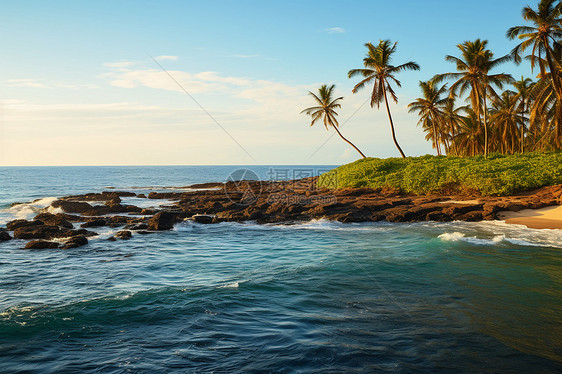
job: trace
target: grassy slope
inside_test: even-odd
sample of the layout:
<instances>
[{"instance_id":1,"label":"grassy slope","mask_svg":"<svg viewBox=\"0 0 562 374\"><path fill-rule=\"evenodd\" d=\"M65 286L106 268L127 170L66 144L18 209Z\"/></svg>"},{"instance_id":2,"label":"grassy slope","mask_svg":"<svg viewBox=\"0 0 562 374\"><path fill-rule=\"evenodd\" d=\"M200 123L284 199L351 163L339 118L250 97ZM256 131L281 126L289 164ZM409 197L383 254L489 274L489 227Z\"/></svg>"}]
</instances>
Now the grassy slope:
<instances>
[{"instance_id":1,"label":"grassy slope","mask_svg":"<svg viewBox=\"0 0 562 374\"><path fill-rule=\"evenodd\" d=\"M507 195L520 191L562 183L562 152L545 154L533 153L518 155L491 155L487 159L481 156L463 158L459 157L431 156L381 159L373 158L363 159L340 167L321 176L318 183L319 187L337 188L352 187L369 187L373 188L386 187L397 188L406 193L418 195L443 191L477 191L484 195Z\"/></svg>"}]
</instances>

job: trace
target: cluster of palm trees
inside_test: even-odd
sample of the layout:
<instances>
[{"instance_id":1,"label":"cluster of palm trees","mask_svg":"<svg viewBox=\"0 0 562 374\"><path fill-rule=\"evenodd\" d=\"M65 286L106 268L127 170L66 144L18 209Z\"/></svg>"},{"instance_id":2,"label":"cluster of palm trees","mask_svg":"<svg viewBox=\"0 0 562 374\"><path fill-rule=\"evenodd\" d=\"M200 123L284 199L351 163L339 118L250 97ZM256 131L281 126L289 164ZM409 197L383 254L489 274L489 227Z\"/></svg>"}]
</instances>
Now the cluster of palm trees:
<instances>
[{"instance_id":1,"label":"cluster of palm trees","mask_svg":"<svg viewBox=\"0 0 562 374\"><path fill-rule=\"evenodd\" d=\"M445 60L455 64L457 71L437 75L430 80L420 82L422 96L408 105L409 111L420 116L419 122L438 155L445 154L462 156L487 155L491 152L511 153L562 149L562 4L559 0L541 0L536 10L528 6L523 9L522 16L531 25L511 27L506 33L509 39L519 39L520 43L508 55L496 58L485 40L468 41L458 45L460 56L446 56ZM366 43L368 51L364 61L364 68L349 71L349 78L360 75L363 79L353 88L354 93L373 83L370 103L378 107L384 100L390 123L393 140L401 155L405 156L396 139L393 122L388 104L388 95L397 103L397 97L390 83L401 86L394 74L404 70L419 70L419 65L414 62L393 66L391 60L397 44L384 39L377 45ZM319 95L311 94L317 102L317 106L305 109L305 113L312 115L312 124L322 118L326 127L338 128L335 109L339 107L341 98L332 99L334 86L328 87L324 85L319 89ZM507 73L491 73L496 67L509 61L519 64L523 58L529 61L533 72L538 71L536 81L523 77L517 81ZM362 152L338 132L342 138L350 144L364 157ZM527 56L521 56L528 50L532 52ZM466 105L457 105L464 100Z\"/></svg>"}]
</instances>

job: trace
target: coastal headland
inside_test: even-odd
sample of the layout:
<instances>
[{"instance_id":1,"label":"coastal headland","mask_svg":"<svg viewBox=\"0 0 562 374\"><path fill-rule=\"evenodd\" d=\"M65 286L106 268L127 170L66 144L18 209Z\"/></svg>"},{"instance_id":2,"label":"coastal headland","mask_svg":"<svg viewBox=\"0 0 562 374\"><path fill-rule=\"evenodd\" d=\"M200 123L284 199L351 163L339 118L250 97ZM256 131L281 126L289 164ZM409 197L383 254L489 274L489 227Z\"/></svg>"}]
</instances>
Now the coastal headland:
<instances>
[{"instance_id":1,"label":"coastal headland","mask_svg":"<svg viewBox=\"0 0 562 374\"><path fill-rule=\"evenodd\" d=\"M152 192L147 195L126 191L107 191L61 197L30 220L13 220L0 230L0 241L14 238L27 240L26 249L58 248L70 249L87 244L89 237L96 236L96 228L108 226L120 230L108 240L127 240L133 235L146 234L172 229L175 224L190 219L200 223L209 223L255 221L259 223L291 223L319 219L335 220L346 223L363 222L474 221L506 219L508 223L522 224L533 228L562 229L562 184L540 188L507 196L486 196L465 193L409 195L392 188L342 188L336 189L318 188L317 177L296 180L272 182L251 181L247 180L200 184L177 188L176 192ZM154 200L158 208L144 209L135 205L122 203L123 197Z\"/></svg>"}]
</instances>

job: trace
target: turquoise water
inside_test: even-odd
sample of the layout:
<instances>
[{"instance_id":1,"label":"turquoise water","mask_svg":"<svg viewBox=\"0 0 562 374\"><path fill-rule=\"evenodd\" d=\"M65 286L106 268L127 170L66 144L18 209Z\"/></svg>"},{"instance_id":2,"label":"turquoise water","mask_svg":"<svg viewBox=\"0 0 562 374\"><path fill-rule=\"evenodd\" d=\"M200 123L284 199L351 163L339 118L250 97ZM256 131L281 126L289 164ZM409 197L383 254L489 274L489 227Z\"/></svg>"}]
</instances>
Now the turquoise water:
<instances>
[{"instance_id":1,"label":"turquoise water","mask_svg":"<svg viewBox=\"0 0 562 374\"><path fill-rule=\"evenodd\" d=\"M228 373L269 372L337 373L346 372L453 372L561 372L562 364L562 230L530 230L500 222L486 223L345 224L319 220L291 225L268 225L225 223L215 225L179 224L171 231L135 237L128 241L109 242L104 239L113 233L107 227L86 246L72 250L22 251L22 241L0 242L0 372L101 372L105 373L202 372ZM224 180L232 167L212 167L124 168L1 168L3 219L33 214L33 203L9 209L9 202L96 191L109 186L121 189L149 190L206 181ZM255 172L265 176L266 166Z\"/></svg>"}]
</instances>

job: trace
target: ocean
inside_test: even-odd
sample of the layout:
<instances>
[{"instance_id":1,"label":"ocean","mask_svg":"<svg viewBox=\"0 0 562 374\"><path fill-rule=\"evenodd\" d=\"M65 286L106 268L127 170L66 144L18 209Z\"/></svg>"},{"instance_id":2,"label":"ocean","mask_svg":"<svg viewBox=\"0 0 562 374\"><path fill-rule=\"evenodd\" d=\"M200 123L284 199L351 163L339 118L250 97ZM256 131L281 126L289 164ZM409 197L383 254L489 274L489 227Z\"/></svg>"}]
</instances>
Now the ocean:
<instances>
[{"instance_id":1,"label":"ocean","mask_svg":"<svg viewBox=\"0 0 562 374\"><path fill-rule=\"evenodd\" d=\"M84 247L73 249L22 250L25 241L0 242L0 373L352 373L356 372L423 373L531 373L562 372L562 230L534 230L501 222L381 223L346 224L321 220L291 224L222 223L208 226L184 221L169 231L133 236L132 240L111 242L105 240L119 229L104 228ZM124 190L136 192L171 191L195 183L225 181L234 170L248 169L261 180L278 179L330 170L330 166L149 166L133 167L0 167L0 226L15 218L30 218L59 196L107 190ZM167 201L127 198L123 202L150 207Z\"/></svg>"}]
</instances>

